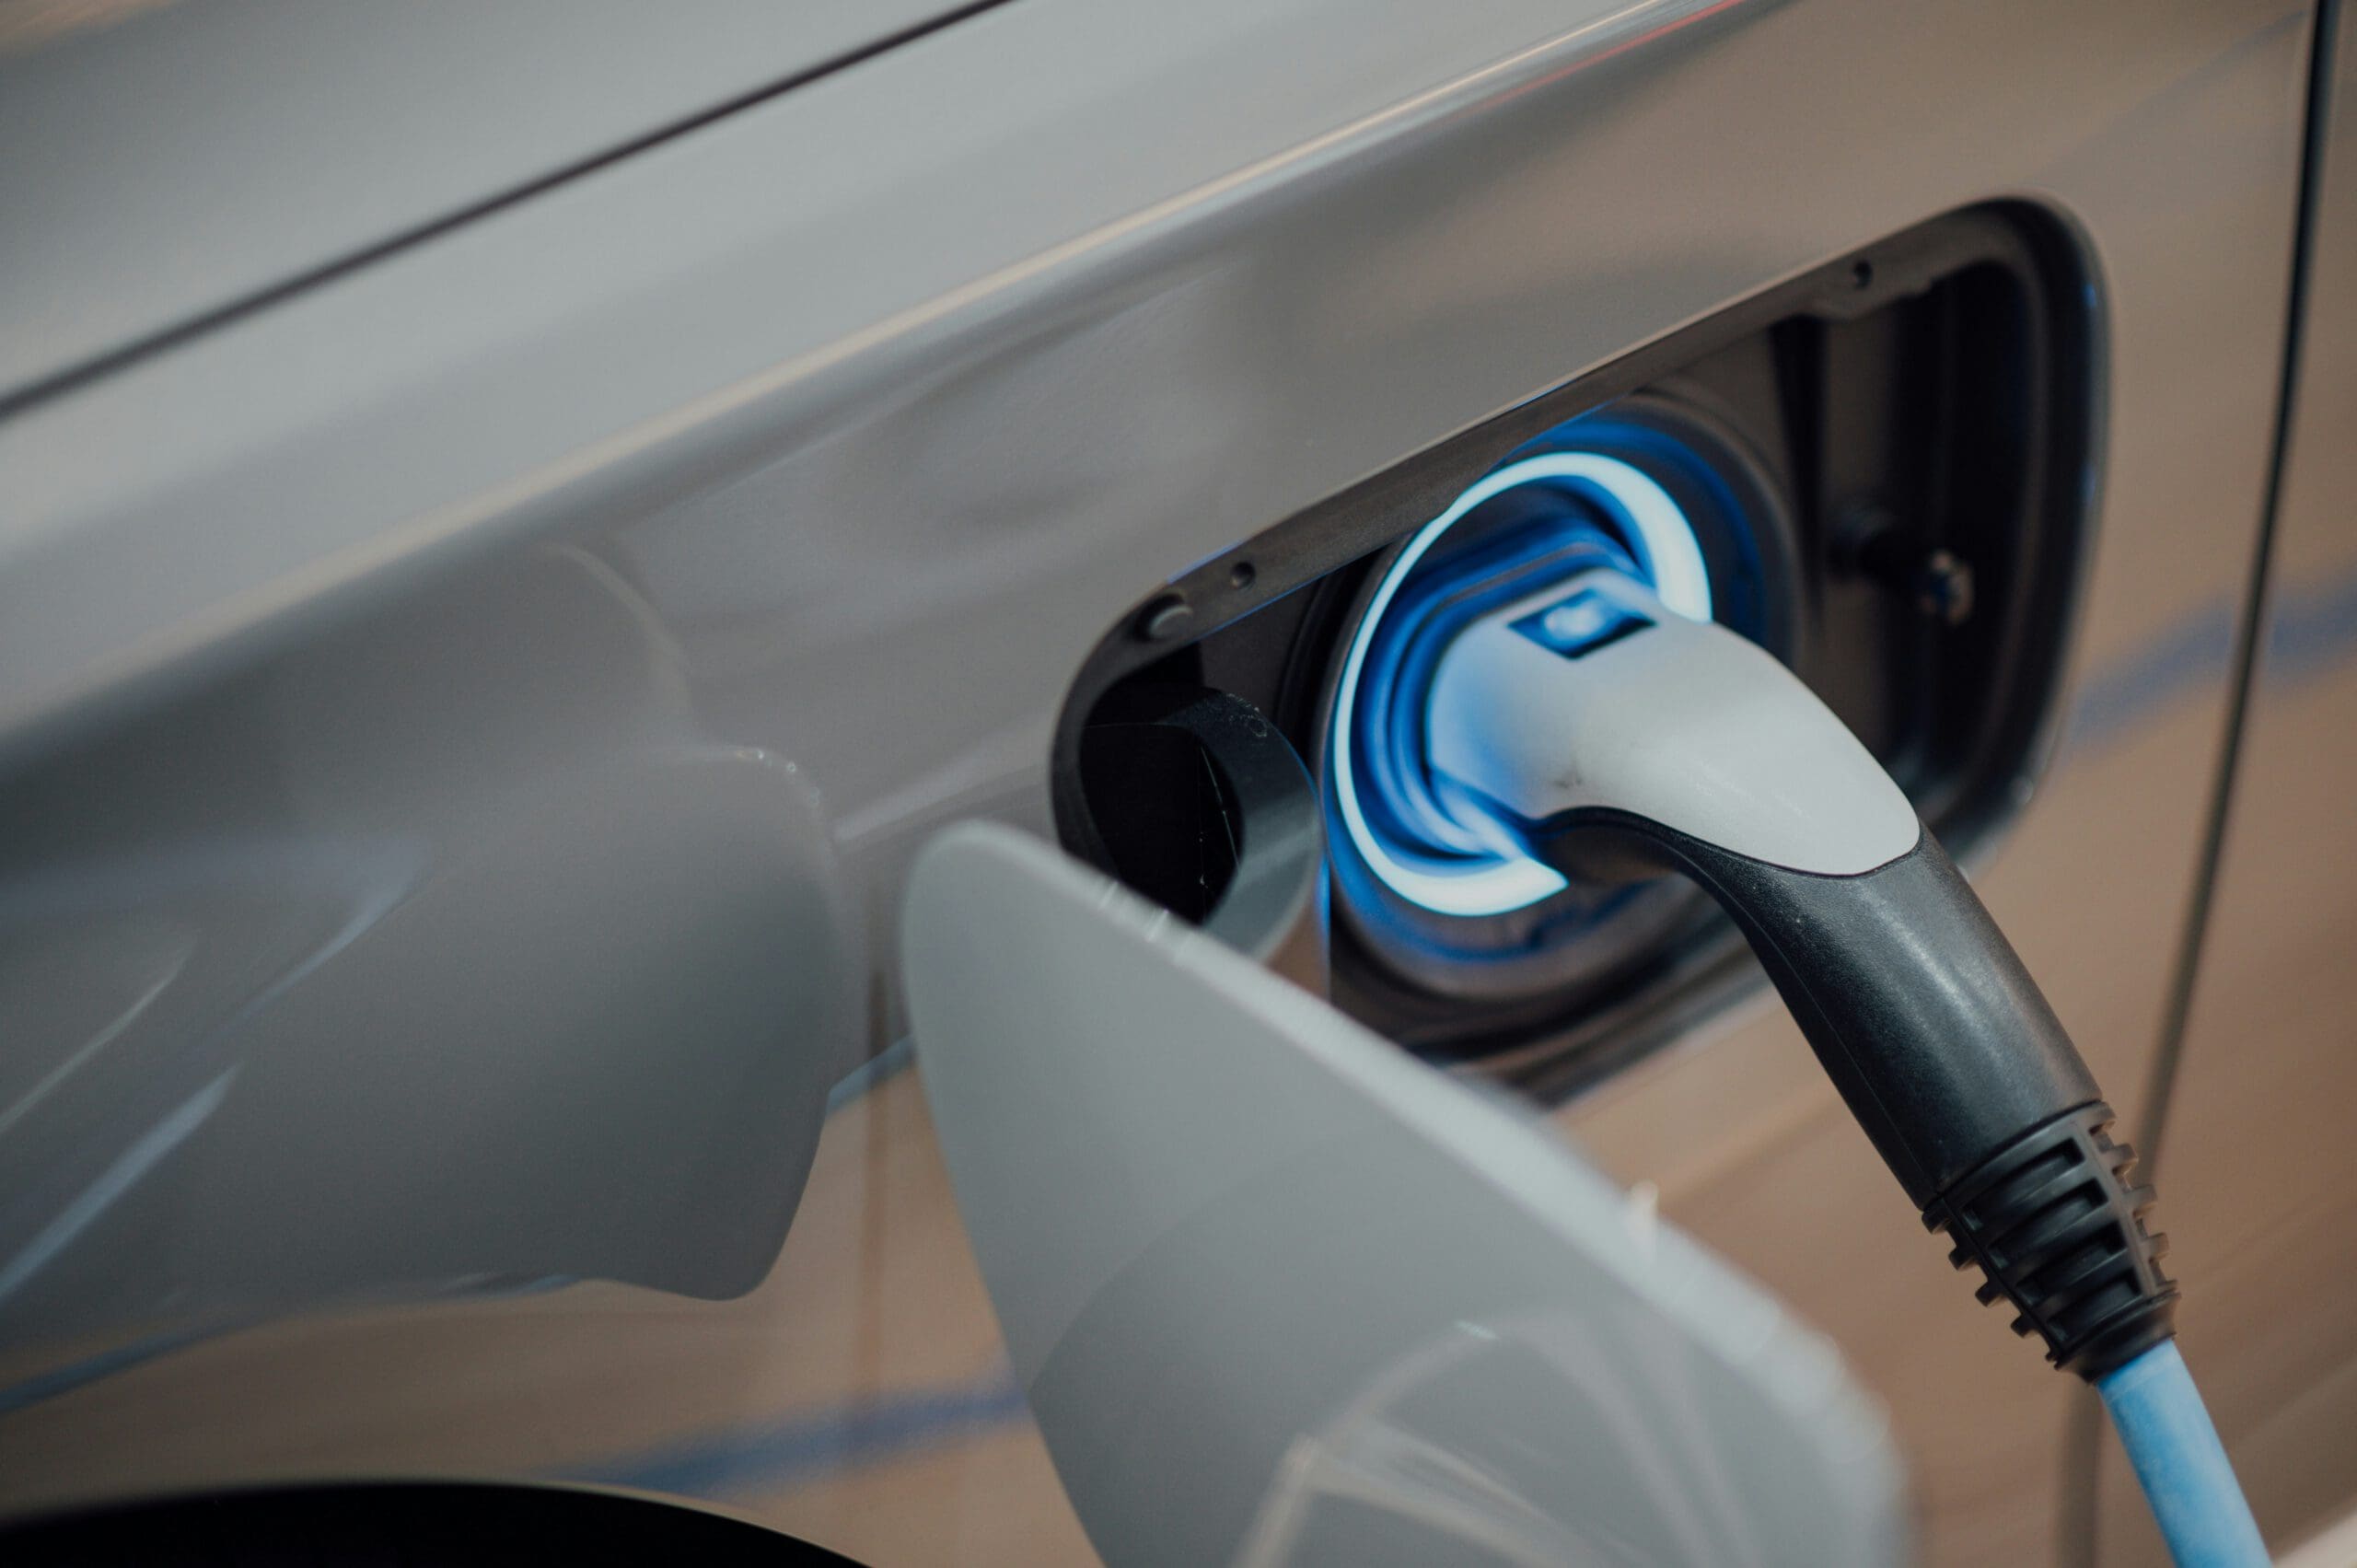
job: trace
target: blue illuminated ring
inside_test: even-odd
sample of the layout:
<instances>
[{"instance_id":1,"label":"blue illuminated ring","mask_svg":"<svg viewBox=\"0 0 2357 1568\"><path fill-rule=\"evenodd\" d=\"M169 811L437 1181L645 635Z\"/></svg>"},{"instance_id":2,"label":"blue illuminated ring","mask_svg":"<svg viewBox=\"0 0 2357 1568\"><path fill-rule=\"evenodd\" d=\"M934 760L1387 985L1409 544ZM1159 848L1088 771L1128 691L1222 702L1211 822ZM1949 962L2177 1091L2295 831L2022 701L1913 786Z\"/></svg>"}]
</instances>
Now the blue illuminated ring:
<instances>
[{"instance_id":1,"label":"blue illuminated ring","mask_svg":"<svg viewBox=\"0 0 2357 1568\"><path fill-rule=\"evenodd\" d=\"M1664 607L1699 621L1712 619L1712 587L1699 541L1684 510L1658 482L1627 461L1593 452L1550 452L1521 459L1485 476L1416 533L1385 571L1353 634L1342 668L1329 738L1329 764L1338 807L1350 842L1376 877L1402 899L1439 914L1473 917L1504 914L1544 900L1567 886L1561 874L1533 859L1471 855L1457 865L1411 865L1393 854L1373 830L1360 798L1351 754L1360 679L1373 635L1404 581L1431 547L1461 517L1508 490L1533 482L1563 482L1587 489L1608 500L1633 536L1629 541Z\"/></svg>"}]
</instances>

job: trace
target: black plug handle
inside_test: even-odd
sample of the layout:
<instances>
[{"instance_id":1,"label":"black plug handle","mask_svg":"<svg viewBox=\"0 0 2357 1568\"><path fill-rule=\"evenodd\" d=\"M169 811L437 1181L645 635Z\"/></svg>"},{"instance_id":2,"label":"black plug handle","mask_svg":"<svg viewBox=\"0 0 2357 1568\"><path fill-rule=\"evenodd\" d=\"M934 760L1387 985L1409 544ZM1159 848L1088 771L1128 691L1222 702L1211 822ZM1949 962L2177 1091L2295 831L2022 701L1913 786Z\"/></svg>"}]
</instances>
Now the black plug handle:
<instances>
[{"instance_id":1,"label":"black plug handle","mask_svg":"<svg viewBox=\"0 0 2357 1568\"><path fill-rule=\"evenodd\" d=\"M1683 872L1705 888L1736 922L1858 1121L1915 1204L1922 1208L2024 1132L2100 1099L2098 1086L2041 992L1971 888L1928 831L1909 854L1860 876L1829 876L1790 870L1665 830L1661 846Z\"/></svg>"},{"instance_id":2,"label":"black plug handle","mask_svg":"<svg viewBox=\"0 0 2357 1568\"><path fill-rule=\"evenodd\" d=\"M1826 876L1768 864L1620 812L1581 812L1547 825L1550 857L1586 869L1603 858L1667 864L1708 889L1741 929L1844 1099L1930 1227L1953 1236L1953 1262L1984 1270L1983 1303L2005 1296L2017 1307L2016 1332L2039 1332L2053 1361L2093 1379L2171 1333L2176 1289L2156 1266L2166 1241L2143 1226L2152 1190L2128 1185L2133 1152L2106 1136L2114 1116L2059 1018L1976 894L1928 830L1909 853L1861 875Z\"/></svg>"}]
</instances>

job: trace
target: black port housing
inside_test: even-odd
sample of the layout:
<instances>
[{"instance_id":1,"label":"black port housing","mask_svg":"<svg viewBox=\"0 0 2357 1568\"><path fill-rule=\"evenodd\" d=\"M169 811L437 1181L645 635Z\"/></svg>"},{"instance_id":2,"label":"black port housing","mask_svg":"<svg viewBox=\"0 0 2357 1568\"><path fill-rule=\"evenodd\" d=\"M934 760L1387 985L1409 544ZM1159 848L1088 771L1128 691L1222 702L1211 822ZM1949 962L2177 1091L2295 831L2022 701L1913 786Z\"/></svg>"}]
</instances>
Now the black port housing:
<instances>
[{"instance_id":1,"label":"black port housing","mask_svg":"<svg viewBox=\"0 0 2357 1568\"><path fill-rule=\"evenodd\" d=\"M1759 587L1770 601L1747 630L1796 670L1881 758L1959 859L1980 854L2026 796L2049 744L2090 498L2096 385L2093 290L2063 227L2040 209L2009 203L1956 213L1854 251L1515 409L1296 515L1149 594L1097 646L1071 691L1056 738L1054 805L1067 848L1119 874L1112 850L1156 809L1152 781L1131 769L1119 790L1092 789L1081 764L1087 728L1122 712L1133 686L1186 684L1233 693L1270 716L1318 773L1337 665L1371 578L1400 543L1510 453L1577 416L1613 405L1666 412L1711 428L1774 517L1761 527ZM1567 1093L1669 1036L1759 975L1733 930L1702 902L1571 981L1483 995L1453 989L1365 935L1338 909L1330 987L1338 1005L1403 1044L1438 1057L1481 1057L1540 1094ZM1173 770L1173 792L1202 791L1201 771Z\"/></svg>"}]
</instances>

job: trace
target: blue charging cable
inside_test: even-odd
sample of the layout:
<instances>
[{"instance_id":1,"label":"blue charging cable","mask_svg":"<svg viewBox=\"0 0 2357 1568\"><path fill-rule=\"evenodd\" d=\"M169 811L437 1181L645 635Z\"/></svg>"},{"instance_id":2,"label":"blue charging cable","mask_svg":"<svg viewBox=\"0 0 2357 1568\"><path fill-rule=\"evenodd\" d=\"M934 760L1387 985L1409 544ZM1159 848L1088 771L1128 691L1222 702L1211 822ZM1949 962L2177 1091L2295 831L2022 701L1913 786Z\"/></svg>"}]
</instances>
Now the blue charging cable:
<instances>
[{"instance_id":1,"label":"blue charging cable","mask_svg":"<svg viewBox=\"0 0 2357 1568\"><path fill-rule=\"evenodd\" d=\"M2179 1568L2240 1568L2267 1562L2264 1544L2172 1337L2177 1286L2159 1270L2166 1240L2145 1223L2155 1200L2077 1047L1984 906L1875 757L1793 672L1733 631L1668 604L1596 548L1511 553L1503 535L1465 558L1465 591L1375 602L1368 614L1404 616L1396 666L1337 716L1364 757L1367 797L1435 863L1469 844L1549 877L1534 898L1580 880L1603 888L1682 872L1713 896L1744 934L1829 1075L1930 1229L1948 1234L1954 1266L1983 1272L1979 1299L2012 1307L2015 1332L2042 1340L2050 1361L2098 1388ZM1363 632L1344 681L1366 685Z\"/></svg>"},{"instance_id":2,"label":"blue charging cable","mask_svg":"<svg viewBox=\"0 0 2357 1568\"><path fill-rule=\"evenodd\" d=\"M2268 1552L2211 1419L2174 1341L2165 1341L2095 1381L2172 1556L2180 1568L2250 1568L2269 1562Z\"/></svg>"}]
</instances>

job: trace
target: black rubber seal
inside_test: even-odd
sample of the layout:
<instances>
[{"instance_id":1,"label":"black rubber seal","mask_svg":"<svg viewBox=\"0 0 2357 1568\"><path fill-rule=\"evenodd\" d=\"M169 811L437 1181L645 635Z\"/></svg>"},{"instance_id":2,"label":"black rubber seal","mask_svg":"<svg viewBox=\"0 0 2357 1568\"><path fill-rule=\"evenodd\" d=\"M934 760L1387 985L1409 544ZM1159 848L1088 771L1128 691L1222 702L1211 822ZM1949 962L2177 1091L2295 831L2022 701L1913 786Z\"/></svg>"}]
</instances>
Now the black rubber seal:
<instances>
[{"instance_id":1,"label":"black rubber seal","mask_svg":"<svg viewBox=\"0 0 2357 1568\"><path fill-rule=\"evenodd\" d=\"M1922 1211L1926 1227L1956 1240L1949 1260L1959 1270L1978 1265L1986 1276L1977 1294L1983 1306L2004 1298L2015 1307L2014 1332L2044 1340L2049 1360L2092 1382L2173 1335L2177 1289L2158 1267L2168 1242L2143 1224L2155 1197L2152 1187L2129 1182L2137 1159L2131 1148L2108 1137L2115 1112L2099 1101L2026 1133L1983 1167L1956 1183Z\"/></svg>"}]
</instances>

